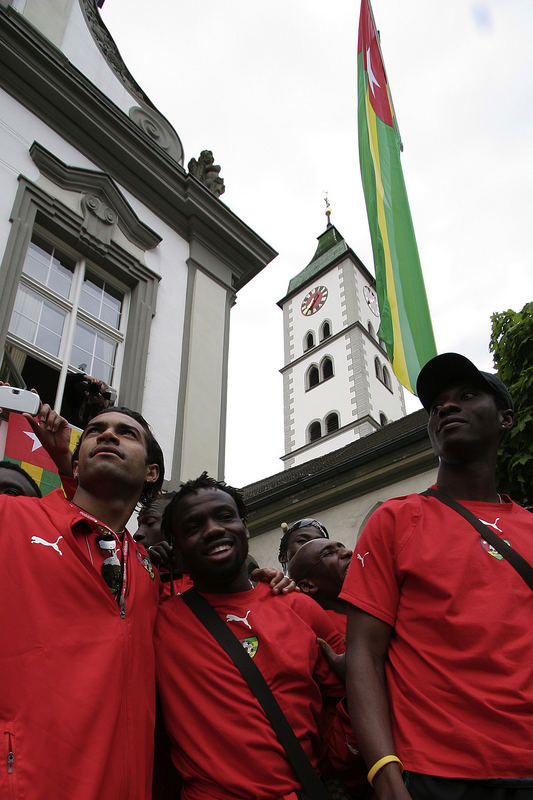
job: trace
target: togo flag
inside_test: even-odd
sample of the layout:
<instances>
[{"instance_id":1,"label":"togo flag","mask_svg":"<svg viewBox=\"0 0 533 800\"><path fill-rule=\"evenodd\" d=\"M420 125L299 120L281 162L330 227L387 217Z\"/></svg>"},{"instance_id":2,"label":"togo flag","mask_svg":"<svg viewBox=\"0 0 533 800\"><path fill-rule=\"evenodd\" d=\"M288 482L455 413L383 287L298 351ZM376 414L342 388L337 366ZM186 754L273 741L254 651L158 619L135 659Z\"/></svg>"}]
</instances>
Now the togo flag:
<instances>
[{"instance_id":1,"label":"togo flag","mask_svg":"<svg viewBox=\"0 0 533 800\"><path fill-rule=\"evenodd\" d=\"M17 413L10 413L7 431L4 456L5 460L19 464L36 482L44 495L56 488L61 487L61 480L55 464L42 445L25 417ZM73 453L82 430L71 426L70 437L70 448Z\"/></svg>"},{"instance_id":2,"label":"togo flag","mask_svg":"<svg viewBox=\"0 0 533 800\"><path fill-rule=\"evenodd\" d=\"M380 317L379 337L386 343L388 356L398 380L413 393L420 370L425 363L437 354L418 252L400 160L401 145L369 0L362 0L358 35L358 121L360 165L372 243Z\"/></svg>"}]
</instances>

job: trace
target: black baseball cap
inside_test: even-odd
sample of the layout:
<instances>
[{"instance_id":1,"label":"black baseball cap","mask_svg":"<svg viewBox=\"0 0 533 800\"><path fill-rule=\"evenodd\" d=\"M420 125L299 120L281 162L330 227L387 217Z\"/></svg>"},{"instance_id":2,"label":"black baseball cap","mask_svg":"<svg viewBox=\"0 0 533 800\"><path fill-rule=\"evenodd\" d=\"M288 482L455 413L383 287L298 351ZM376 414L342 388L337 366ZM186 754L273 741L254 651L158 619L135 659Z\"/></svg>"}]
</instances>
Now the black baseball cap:
<instances>
[{"instance_id":1,"label":"black baseball cap","mask_svg":"<svg viewBox=\"0 0 533 800\"><path fill-rule=\"evenodd\" d=\"M457 381L465 380L474 380L483 385L496 399L499 408L514 410L514 404L511 396L505 384L494 374L481 371L467 358L457 353L445 353L435 357L425 364L420 373L417 380L417 394L425 409L429 411L433 401L439 392Z\"/></svg>"}]
</instances>

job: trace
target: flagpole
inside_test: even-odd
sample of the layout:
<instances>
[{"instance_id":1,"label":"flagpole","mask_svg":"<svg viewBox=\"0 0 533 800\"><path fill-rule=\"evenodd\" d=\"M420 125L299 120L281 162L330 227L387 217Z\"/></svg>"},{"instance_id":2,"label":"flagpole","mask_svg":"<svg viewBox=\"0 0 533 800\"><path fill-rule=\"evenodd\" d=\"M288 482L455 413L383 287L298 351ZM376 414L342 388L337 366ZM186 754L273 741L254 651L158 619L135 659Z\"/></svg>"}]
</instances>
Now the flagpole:
<instances>
[{"instance_id":1,"label":"flagpole","mask_svg":"<svg viewBox=\"0 0 533 800\"><path fill-rule=\"evenodd\" d=\"M376 38L386 80L389 91L388 93L390 102L392 107L395 129L398 136L400 146L400 150L402 153L404 149L396 114L394 103L390 89L390 82L389 82L380 43L380 34L376 25L372 7L371 0L367 0L372 20L376 34Z\"/></svg>"}]
</instances>

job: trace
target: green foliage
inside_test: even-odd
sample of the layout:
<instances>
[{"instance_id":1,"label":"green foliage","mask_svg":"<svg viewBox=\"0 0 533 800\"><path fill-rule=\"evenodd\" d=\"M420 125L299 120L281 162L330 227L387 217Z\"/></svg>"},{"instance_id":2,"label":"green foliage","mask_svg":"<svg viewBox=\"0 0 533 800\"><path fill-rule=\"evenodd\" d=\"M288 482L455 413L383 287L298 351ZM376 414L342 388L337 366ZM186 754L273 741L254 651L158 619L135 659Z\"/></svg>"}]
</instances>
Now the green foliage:
<instances>
[{"instance_id":1,"label":"green foliage","mask_svg":"<svg viewBox=\"0 0 533 800\"><path fill-rule=\"evenodd\" d=\"M507 386L513 398L515 406L515 425L503 440L499 456L497 477L499 488L510 495L518 502L529 506L533 501L533 302L529 302L518 312L511 310L495 313L491 316L492 330L489 348L494 355L494 365L500 378Z\"/></svg>"}]
</instances>

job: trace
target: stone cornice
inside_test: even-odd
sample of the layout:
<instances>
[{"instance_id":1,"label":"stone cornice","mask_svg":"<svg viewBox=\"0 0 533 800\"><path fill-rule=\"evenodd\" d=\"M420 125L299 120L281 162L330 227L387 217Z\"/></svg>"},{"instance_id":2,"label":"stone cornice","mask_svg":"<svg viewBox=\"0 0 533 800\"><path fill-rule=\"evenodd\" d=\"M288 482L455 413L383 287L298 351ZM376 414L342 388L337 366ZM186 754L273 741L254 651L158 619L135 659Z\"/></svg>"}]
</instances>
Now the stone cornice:
<instances>
[{"instance_id":1,"label":"stone cornice","mask_svg":"<svg viewBox=\"0 0 533 800\"><path fill-rule=\"evenodd\" d=\"M259 272L277 253L203 185L189 174L146 132L116 106L99 90L55 47L21 16L11 8L4 9L0 4L0 85L88 158L99 168L110 175L188 241L195 235L231 269L236 291Z\"/></svg>"},{"instance_id":2,"label":"stone cornice","mask_svg":"<svg viewBox=\"0 0 533 800\"><path fill-rule=\"evenodd\" d=\"M42 174L64 189L77 192L86 192L90 191L103 197L117 214L119 226L127 238L143 250L153 249L161 242L161 237L142 222L137 216L118 189L113 181L107 174L91 170L73 167L67 165L37 142L33 142L30 151L30 155Z\"/></svg>"},{"instance_id":3,"label":"stone cornice","mask_svg":"<svg viewBox=\"0 0 533 800\"><path fill-rule=\"evenodd\" d=\"M307 359L311 356L318 356L321 351L327 349L330 343L335 341L351 331L355 329L359 329L377 349L380 354L388 360L387 352L379 343L368 331L366 327L358 320L337 331L325 339L319 341L315 346L304 352L304 353L282 367L279 372L283 374ZM310 359L312 364L314 359Z\"/></svg>"},{"instance_id":4,"label":"stone cornice","mask_svg":"<svg viewBox=\"0 0 533 800\"><path fill-rule=\"evenodd\" d=\"M100 51L113 71L129 92L135 96L138 100L156 110L154 105L133 77L123 60L116 44L100 15L95 0L78 0L89 29Z\"/></svg>"}]
</instances>

